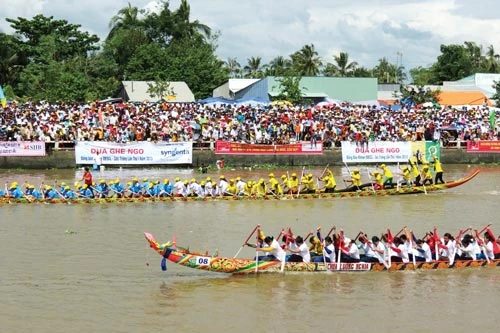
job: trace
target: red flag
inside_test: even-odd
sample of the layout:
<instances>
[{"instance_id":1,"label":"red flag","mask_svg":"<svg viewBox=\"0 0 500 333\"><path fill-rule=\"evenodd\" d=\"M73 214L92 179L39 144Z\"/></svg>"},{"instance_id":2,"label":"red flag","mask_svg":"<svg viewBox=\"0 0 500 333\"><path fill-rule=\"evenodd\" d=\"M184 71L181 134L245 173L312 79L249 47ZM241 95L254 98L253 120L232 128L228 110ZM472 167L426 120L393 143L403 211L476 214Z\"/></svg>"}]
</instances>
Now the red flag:
<instances>
[{"instance_id":1,"label":"red flag","mask_svg":"<svg viewBox=\"0 0 500 333\"><path fill-rule=\"evenodd\" d=\"M498 243L496 242L496 238L494 234L490 228L488 227L486 230L487 234L488 233L492 240L493 246L493 253L496 254L500 253L500 247Z\"/></svg>"},{"instance_id":2,"label":"red flag","mask_svg":"<svg viewBox=\"0 0 500 333\"><path fill-rule=\"evenodd\" d=\"M308 119L311 120L312 118L312 108L310 108L307 115Z\"/></svg>"},{"instance_id":3,"label":"red flag","mask_svg":"<svg viewBox=\"0 0 500 333\"><path fill-rule=\"evenodd\" d=\"M437 229L438 228L434 227L433 235L433 239L435 243L438 241L440 241L440 239L437 233Z\"/></svg>"},{"instance_id":4,"label":"red flag","mask_svg":"<svg viewBox=\"0 0 500 333\"><path fill-rule=\"evenodd\" d=\"M394 238L389 228L387 230L387 239L388 243L393 243L394 239Z\"/></svg>"}]
</instances>

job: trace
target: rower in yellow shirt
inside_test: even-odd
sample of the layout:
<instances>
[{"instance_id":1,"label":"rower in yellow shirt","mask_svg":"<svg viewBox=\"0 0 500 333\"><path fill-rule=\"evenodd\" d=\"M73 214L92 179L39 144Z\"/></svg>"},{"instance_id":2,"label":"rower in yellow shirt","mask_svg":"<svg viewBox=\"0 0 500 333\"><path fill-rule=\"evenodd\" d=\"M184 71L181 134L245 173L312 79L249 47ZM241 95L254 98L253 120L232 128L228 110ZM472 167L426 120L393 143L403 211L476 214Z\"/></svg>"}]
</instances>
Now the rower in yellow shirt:
<instances>
[{"instance_id":1,"label":"rower in yellow shirt","mask_svg":"<svg viewBox=\"0 0 500 333\"><path fill-rule=\"evenodd\" d=\"M411 187L412 183L411 178L412 180L412 174L410 171L408 166L403 166L401 169L402 173L401 174L403 178L403 183L400 184L402 185L406 185L409 187Z\"/></svg>"},{"instance_id":2,"label":"rower in yellow shirt","mask_svg":"<svg viewBox=\"0 0 500 333\"><path fill-rule=\"evenodd\" d=\"M421 176L419 168L418 169L417 158L414 156L412 156L409 161L410 165L410 169L411 175L414 179L414 182L416 186L420 186L421 180Z\"/></svg>"},{"instance_id":3,"label":"rower in yellow shirt","mask_svg":"<svg viewBox=\"0 0 500 333\"><path fill-rule=\"evenodd\" d=\"M432 164L434 165L435 175L434 185L435 184L442 183L444 184L445 183L443 179L443 172L442 165L437 156L432 154L433 160Z\"/></svg>"},{"instance_id":4,"label":"rower in yellow shirt","mask_svg":"<svg viewBox=\"0 0 500 333\"><path fill-rule=\"evenodd\" d=\"M360 191L362 183L361 182L361 176L359 172L359 169L355 168L351 173L351 179L346 181L351 183L350 189L355 190Z\"/></svg>"},{"instance_id":5,"label":"rower in yellow shirt","mask_svg":"<svg viewBox=\"0 0 500 333\"><path fill-rule=\"evenodd\" d=\"M384 181L382 176L378 170L374 170L371 174L374 180L373 188L376 190L380 190L384 188Z\"/></svg>"},{"instance_id":6,"label":"rower in yellow shirt","mask_svg":"<svg viewBox=\"0 0 500 333\"><path fill-rule=\"evenodd\" d=\"M428 165L424 165L422 169L421 176L423 186L424 185L428 184L431 185L433 184L432 174Z\"/></svg>"},{"instance_id":7,"label":"rower in yellow shirt","mask_svg":"<svg viewBox=\"0 0 500 333\"><path fill-rule=\"evenodd\" d=\"M302 184L304 185L304 189L300 191L302 192L300 193L316 193L316 184L314 181L313 175L314 174L310 173L309 174L303 177Z\"/></svg>"},{"instance_id":8,"label":"rower in yellow shirt","mask_svg":"<svg viewBox=\"0 0 500 333\"><path fill-rule=\"evenodd\" d=\"M281 195L283 194L283 190L277 179L275 177L274 173L270 173L269 176L269 182L268 182L270 186L269 189L272 194L277 195Z\"/></svg>"},{"instance_id":9,"label":"rower in yellow shirt","mask_svg":"<svg viewBox=\"0 0 500 333\"><path fill-rule=\"evenodd\" d=\"M296 173L292 173L289 182L289 189L290 193L294 194L298 193L299 183L299 181Z\"/></svg>"},{"instance_id":10,"label":"rower in yellow shirt","mask_svg":"<svg viewBox=\"0 0 500 333\"><path fill-rule=\"evenodd\" d=\"M310 240L311 246L310 244L309 248L311 259L312 261L312 257L322 256L324 248L322 242L315 236L311 236Z\"/></svg>"},{"instance_id":11,"label":"rower in yellow shirt","mask_svg":"<svg viewBox=\"0 0 500 333\"><path fill-rule=\"evenodd\" d=\"M230 179L229 182L228 186L226 190L226 194L232 195L236 196L238 192L238 188L237 187L234 179Z\"/></svg>"},{"instance_id":12,"label":"rower in yellow shirt","mask_svg":"<svg viewBox=\"0 0 500 333\"><path fill-rule=\"evenodd\" d=\"M384 164L381 164L379 168L382 170L383 178L384 182L383 180L384 187L392 187L393 175L393 174L389 168Z\"/></svg>"},{"instance_id":13,"label":"rower in yellow shirt","mask_svg":"<svg viewBox=\"0 0 500 333\"><path fill-rule=\"evenodd\" d=\"M252 181L249 181L245 184L244 189L244 195L247 196L251 196L252 194L253 183Z\"/></svg>"},{"instance_id":14,"label":"rower in yellow shirt","mask_svg":"<svg viewBox=\"0 0 500 333\"><path fill-rule=\"evenodd\" d=\"M335 192L336 186L336 181L332 171L328 169L327 168L326 175L320 180L325 183L323 188L318 189L320 192L331 193Z\"/></svg>"},{"instance_id":15,"label":"rower in yellow shirt","mask_svg":"<svg viewBox=\"0 0 500 333\"><path fill-rule=\"evenodd\" d=\"M252 194L261 197L265 195L267 191L266 190L266 186L263 178L262 178L252 186Z\"/></svg>"}]
</instances>

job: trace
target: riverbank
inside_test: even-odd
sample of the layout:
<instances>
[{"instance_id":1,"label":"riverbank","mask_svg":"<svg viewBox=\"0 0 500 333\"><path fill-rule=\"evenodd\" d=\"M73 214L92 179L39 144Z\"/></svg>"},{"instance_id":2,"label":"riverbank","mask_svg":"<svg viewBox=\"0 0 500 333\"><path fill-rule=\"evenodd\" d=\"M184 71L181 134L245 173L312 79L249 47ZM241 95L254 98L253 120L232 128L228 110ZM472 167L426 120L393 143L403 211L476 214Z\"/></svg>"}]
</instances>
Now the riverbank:
<instances>
[{"instance_id":1,"label":"riverbank","mask_svg":"<svg viewBox=\"0 0 500 333\"><path fill-rule=\"evenodd\" d=\"M323 155L216 155L212 150L197 150L193 151L193 155L192 164L186 165L168 165L168 167L177 167L181 168L188 167L192 168L201 166L202 164L209 165L215 165L216 160L224 157L227 165L233 167L246 167L258 165L297 166L324 166L328 164L333 165L343 165L341 150L338 149L324 151ZM59 169L81 167L75 161L74 150L52 150L42 157L0 157L0 169L50 169L54 168ZM500 163L500 154L488 153L467 153L466 149L452 148L443 148L441 151L441 159L444 164L481 164ZM131 167L136 168L141 165L113 165L109 167ZM159 167L166 167L166 165L156 165ZM148 167L152 165L143 165Z\"/></svg>"}]
</instances>

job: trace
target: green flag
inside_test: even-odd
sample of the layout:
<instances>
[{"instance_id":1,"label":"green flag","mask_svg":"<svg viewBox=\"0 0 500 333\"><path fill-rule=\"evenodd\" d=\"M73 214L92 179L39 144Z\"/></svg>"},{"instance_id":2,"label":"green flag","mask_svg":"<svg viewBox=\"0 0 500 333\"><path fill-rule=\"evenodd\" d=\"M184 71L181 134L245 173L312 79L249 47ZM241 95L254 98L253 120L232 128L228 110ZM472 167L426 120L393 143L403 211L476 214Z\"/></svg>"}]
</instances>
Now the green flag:
<instances>
[{"instance_id":1,"label":"green flag","mask_svg":"<svg viewBox=\"0 0 500 333\"><path fill-rule=\"evenodd\" d=\"M493 131L495 129L496 123L496 114L495 110L490 110L489 118L490 122L490 127Z\"/></svg>"}]
</instances>

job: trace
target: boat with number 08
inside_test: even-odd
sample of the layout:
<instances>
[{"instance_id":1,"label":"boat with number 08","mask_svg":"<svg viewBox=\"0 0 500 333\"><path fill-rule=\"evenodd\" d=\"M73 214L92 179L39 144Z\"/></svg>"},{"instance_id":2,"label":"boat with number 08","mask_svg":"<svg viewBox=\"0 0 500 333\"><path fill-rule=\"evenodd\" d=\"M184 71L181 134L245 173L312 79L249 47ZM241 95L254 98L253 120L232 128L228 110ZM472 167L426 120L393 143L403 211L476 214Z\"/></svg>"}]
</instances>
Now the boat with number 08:
<instances>
[{"instance_id":1,"label":"boat with number 08","mask_svg":"<svg viewBox=\"0 0 500 333\"><path fill-rule=\"evenodd\" d=\"M158 243L151 233L145 232L144 234L151 248L156 252L163 257L161 266L163 270L166 270L166 260L182 266L194 269L220 273L235 274L273 273L290 272L352 272L385 271L424 270L447 269L475 268L484 267L496 267L500 266L500 260L457 260L452 263L443 260L427 262L405 263L393 263L389 265L386 263L367 263L363 262L355 263L351 263L337 262L333 263L323 262L285 262L283 266L281 261L258 261L252 258L241 258L219 257L217 254L212 256L207 253L201 253L191 252L187 249L177 247L176 241L172 241L162 244Z\"/></svg>"}]
</instances>

